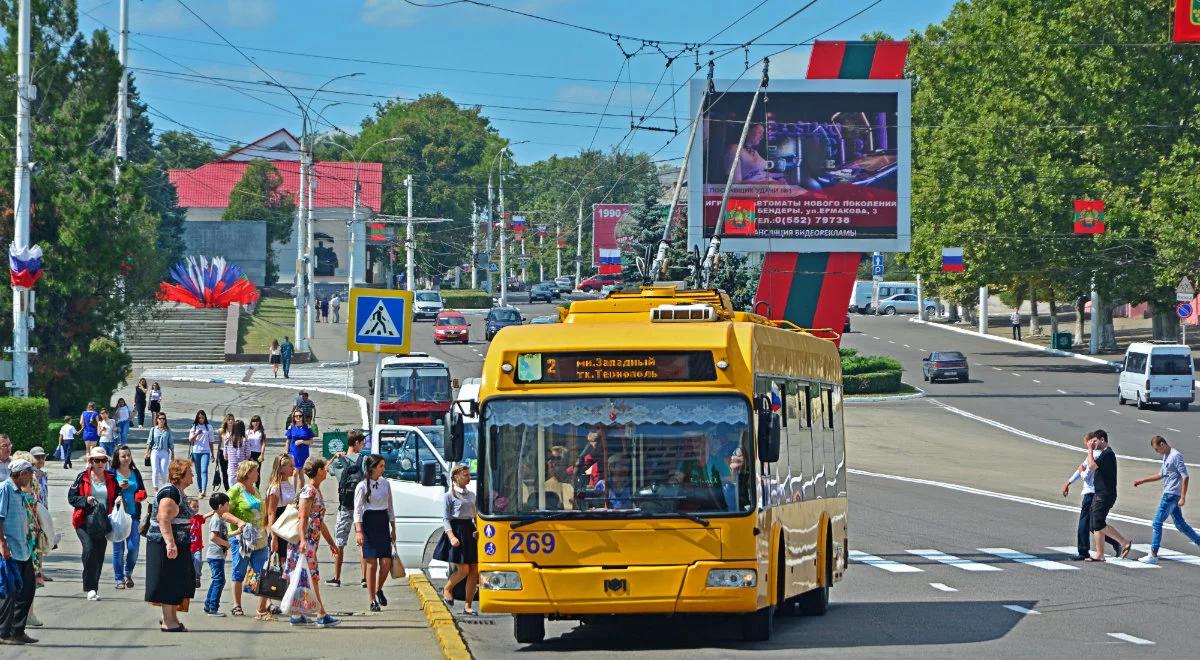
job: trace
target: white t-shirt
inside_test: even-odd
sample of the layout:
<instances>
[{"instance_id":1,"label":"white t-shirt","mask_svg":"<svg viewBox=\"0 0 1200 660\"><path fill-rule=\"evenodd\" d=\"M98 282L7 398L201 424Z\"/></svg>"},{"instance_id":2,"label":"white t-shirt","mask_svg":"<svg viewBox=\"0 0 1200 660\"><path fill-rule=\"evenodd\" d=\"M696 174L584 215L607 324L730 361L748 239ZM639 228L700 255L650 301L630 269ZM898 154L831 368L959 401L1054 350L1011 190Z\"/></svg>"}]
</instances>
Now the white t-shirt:
<instances>
[{"instance_id":1,"label":"white t-shirt","mask_svg":"<svg viewBox=\"0 0 1200 660\"><path fill-rule=\"evenodd\" d=\"M126 405L117 408L117 422L122 422L130 420L131 416L131 412L129 407Z\"/></svg>"},{"instance_id":2,"label":"white t-shirt","mask_svg":"<svg viewBox=\"0 0 1200 660\"><path fill-rule=\"evenodd\" d=\"M98 420L98 429L99 437L101 442L112 442L113 432L114 432L116 423L111 419L107 420Z\"/></svg>"},{"instance_id":3,"label":"white t-shirt","mask_svg":"<svg viewBox=\"0 0 1200 660\"><path fill-rule=\"evenodd\" d=\"M245 445L248 451L253 452L261 452L263 433L261 430L250 430L246 432Z\"/></svg>"},{"instance_id":4,"label":"white t-shirt","mask_svg":"<svg viewBox=\"0 0 1200 660\"><path fill-rule=\"evenodd\" d=\"M65 423L60 429L59 434L60 438L67 441L73 440L75 438L77 431L71 424Z\"/></svg>"}]
</instances>

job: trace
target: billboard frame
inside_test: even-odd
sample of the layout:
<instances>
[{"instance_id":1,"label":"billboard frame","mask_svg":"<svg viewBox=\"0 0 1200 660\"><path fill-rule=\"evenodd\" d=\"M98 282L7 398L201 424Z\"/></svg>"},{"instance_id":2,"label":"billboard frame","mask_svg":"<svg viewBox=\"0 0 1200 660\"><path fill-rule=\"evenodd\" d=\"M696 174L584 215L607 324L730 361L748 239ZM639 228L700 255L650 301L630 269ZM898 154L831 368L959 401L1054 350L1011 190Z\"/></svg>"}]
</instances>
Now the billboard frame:
<instances>
[{"instance_id":1,"label":"billboard frame","mask_svg":"<svg viewBox=\"0 0 1200 660\"><path fill-rule=\"evenodd\" d=\"M908 252L911 248L911 177L912 155L911 122L911 81L907 79L882 80L864 79L772 79L766 93L840 93L895 94L897 98L897 152L902 156L897 162L897 224L895 238L822 238L816 239L794 238L745 238L722 235L721 252ZM700 133L690 146L688 154L688 252L698 248L703 253L709 241L703 234L705 174L703 155L706 134ZM719 92L717 100L726 93L754 93L759 87L759 80L713 80ZM693 115L697 112L707 84L704 80L692 80L690 86L690 108Z\"/></svg>"}]
</instances>

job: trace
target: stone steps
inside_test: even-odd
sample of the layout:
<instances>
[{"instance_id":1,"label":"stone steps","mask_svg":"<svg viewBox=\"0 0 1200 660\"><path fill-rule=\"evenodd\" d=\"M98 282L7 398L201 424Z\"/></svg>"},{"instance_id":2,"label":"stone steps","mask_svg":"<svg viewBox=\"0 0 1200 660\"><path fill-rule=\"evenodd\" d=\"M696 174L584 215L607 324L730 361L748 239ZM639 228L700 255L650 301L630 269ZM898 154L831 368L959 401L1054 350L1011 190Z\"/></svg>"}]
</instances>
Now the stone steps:
<instances>
[{"instance_id":1,"label":"stone steps","mask_svg":"<svg viewBox=\"0 0 1200 660\"><path fill-rule=\"evenodd\" d=\"M127 328L123 346L136 363L161 363L168 364L191 363L222 363L225 358L225 331L226 309L198 309L175 303L159 303L147 319Z\"/></svg>"}]
</instances>

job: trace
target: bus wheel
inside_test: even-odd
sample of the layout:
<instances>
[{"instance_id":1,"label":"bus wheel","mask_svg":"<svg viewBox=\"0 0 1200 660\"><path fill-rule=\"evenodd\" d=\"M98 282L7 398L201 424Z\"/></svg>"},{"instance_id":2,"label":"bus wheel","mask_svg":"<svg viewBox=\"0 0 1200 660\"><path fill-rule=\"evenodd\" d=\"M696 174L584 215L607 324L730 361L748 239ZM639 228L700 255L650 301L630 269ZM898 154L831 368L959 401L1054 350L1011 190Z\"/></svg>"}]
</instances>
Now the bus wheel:
<instances>
[{"instance_id":1,"label":"bus wheel","mask_svg":"<svg viewBox=\"0 0 1200 660\"><path fill-rule=\"evenodd\" d=\"M824 581L822 585L797 597L797 605L800 613L806 616L822 616L827 613L830 597L830 590L833 579L831 544L827 534L827 542L823 558L824 570Z\"/></svg>"},{"instance_id":2,"label":"bus wheel","mask_svg":"<svg viewBox=\"0 0 1200 660\"><path fill-rule=\"evenodd\" d=\"M775 606L769 606L742 616L741 627L743 641L768 641L773 633Z\"/></svg>"},{"instance_id":3,"label":"bus wheel","mask_svg":"<svg viewBox=\"0 0 1200 660\"><path fill-rule=\"evenodd\" d=\"M545 634L545 621L543 615L529 614L518 614L514 616L514 635L516 642L523 644L535 644L540 643L544 640Z\"/></svg>"}]
</instances>

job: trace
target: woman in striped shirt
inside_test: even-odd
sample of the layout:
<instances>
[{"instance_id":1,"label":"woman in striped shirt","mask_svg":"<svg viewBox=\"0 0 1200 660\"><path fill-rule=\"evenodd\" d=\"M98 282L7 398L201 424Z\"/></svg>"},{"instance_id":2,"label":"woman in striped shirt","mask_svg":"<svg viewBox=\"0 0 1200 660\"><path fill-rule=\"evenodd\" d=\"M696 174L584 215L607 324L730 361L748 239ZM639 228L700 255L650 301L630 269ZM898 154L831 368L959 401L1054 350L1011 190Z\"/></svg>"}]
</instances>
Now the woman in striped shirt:
<instances>
[{"instance_id":1,"label":"woman in striped shirt","mask_svg":"<svg viewBox=\"0 0 1200 660\"><path fill-rule=\"evenodd\" d=\"M250 448L246 440L246 429L244 421L238 420L232 424L232 429L223 436L222 450L228 466L227 471L229 484L237 483L238 466L242 461L250 458Z\"/></svg>"}]
</instances>

